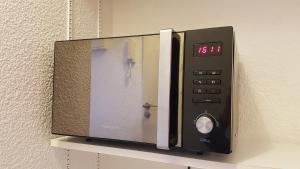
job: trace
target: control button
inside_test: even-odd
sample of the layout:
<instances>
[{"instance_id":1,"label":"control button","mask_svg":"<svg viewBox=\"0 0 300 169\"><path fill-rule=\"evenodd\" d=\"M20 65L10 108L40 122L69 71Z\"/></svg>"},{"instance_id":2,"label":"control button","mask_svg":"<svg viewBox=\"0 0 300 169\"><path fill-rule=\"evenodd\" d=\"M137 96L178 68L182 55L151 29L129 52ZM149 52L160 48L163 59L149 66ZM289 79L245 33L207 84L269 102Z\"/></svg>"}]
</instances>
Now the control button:
<instances>
[{"instance_id":1,"label":"control button","mask_svg":"<svg viewBox=\"0 0 300 169\"><path fill-rule=\"evenodd\" d=\"M192 99L193 103L220 103L221 101L221 99L219 98L194 98Z\"/></svg>"},{"instance_id":2,"label":"control button","mask_svg":"<svg viewBox=\"0 0 300 169\"><path fill-rule=\"evenodd\" d=\"M205 116L201 116L201 117L197 119L196 123L196 127L199 132L203 134L207 134L211 132L212 131L214 127L214 123L212 119L209 117Z\"/></svg>"},{"instance_id":3,"label":"control button","mask_svg":"<svg viewBox=\"0 0 300 169\"><path fill-rule=\"evenodd\" d=\"M194 89L193 92L195 94L205 94L206 92L206 90L204 89Z\"/></svg>"},{"instance_id":4,"label":"control button","mask_svg":"<svg viewBox=\"0 0 300 169\"><path fill-rule=\"evenodd\" d=\"M199 76L204 75L206 75L206 71L200 70L195 70L197 71L193 71L193 75Z\"/></svg>"},{"instance_id":5,"label":"control button","mask_svg":"<svg viewBox=\"0 0 300 169\"><path fill-rule=\"evenodd\" d=\"M207 75L219 75L223 72L220 70L209 70L208 72L207 70Z\"/></svg>"},{"instance_id":6,"label":"control button","mask_svg":"<svg viewBox=\"0 0 300 169\"><path fill-rule=\"evenodd\" d=\"M219 89L207 89L207 93L210 94L220 94L221 92L221 90Z\"/></svg>"},{"instance_id":7,"label":"control button","mask_svg":"<svg viewBox=\"0 0 300 169\"><path fill-rule=\"evenodd\" d=\"M206 84L206 80L200 79L197 79L193 80L193 83L196 85L201 85Z\"/></svg>"},{"instance_id":8,"label":"control button","mask_svg":"<svg viewBox=\"0 0 300 169\"><path fill-rule=\"evenodd\" d=\"M209 79L208 81L207 79L207 84L216 85L221 84L221 80L213 79Z\"/></svg>"}]
</instances>

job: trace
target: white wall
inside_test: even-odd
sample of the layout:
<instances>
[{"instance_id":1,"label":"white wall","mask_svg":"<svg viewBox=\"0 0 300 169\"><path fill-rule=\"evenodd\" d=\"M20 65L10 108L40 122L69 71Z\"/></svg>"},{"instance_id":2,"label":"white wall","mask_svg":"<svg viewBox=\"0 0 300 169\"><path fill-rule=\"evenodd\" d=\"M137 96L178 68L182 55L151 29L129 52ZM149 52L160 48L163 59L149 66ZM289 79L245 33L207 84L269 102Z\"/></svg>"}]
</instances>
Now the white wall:
<instances>
[{"instance_id":1,"label":"white wall","mask_svg":"<svg viewBox=\"0 0 300 169\"><path fill-rule=\"evenodd\" d=\"M98 36L98 32L99 28L98 23L99 3L98 5L99 0L71 0L72 4L71 21L71 31L72 37L73 39L94 38Z\"/></svg>"},{"instance_id":2,"label":"white wall","mask_svg":"<svg viewBox=\"0 0 300 169\"><path fill-rule=\"evenodd\" d=\"M55 156L64 153L58 150L55 154L49 145L51 120L52 75L53 65L53 41L61 39L66 39L66 32L67 26L66 17L67 6L65 1L57 0L53 0L43 1L39 0L23 1L7 1L1 0L0 3L0 129L0 169L15 169L19 168L28 169L60 169L62 161Z\"/></svg>"}]
</instances>

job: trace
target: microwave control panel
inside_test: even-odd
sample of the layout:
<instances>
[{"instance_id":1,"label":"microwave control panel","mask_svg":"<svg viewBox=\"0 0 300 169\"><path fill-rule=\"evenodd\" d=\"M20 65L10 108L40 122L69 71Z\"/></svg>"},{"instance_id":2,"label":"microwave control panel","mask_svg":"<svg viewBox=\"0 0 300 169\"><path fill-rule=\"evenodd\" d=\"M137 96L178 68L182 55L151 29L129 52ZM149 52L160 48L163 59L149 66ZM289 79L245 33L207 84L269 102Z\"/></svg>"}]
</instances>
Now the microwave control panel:
<instances>
[{"instance_id":1,"label":"microwave control panel","mask_svg":"<svg viewBox=\"0 0 300 169\"><path fill-rule=\"evenodd\" d=\"M232 81L234 49L234 36L232 27L221 27L219 28L215 28L187 31L185 32L184 61L183 88L182 139L182 147L188 151L203 152L209 151L223 153L231 153L232 131Z\"/></svg>"}]
</instances>

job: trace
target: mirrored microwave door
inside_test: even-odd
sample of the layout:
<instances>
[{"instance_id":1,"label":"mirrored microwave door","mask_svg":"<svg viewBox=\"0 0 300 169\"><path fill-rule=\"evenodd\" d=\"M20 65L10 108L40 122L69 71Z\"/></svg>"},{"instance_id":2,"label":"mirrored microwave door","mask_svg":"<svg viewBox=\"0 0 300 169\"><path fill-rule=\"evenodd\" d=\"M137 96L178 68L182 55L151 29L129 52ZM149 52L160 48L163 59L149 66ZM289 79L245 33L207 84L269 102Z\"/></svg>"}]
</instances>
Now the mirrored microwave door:
<instances>
[{"instance_id":1,"label":"mirrored microwave door","mask_svg":"<svg viewBox=\"0 0 300 169\"><path fill-rule=\"evenodd\" d=\"M144 114L142 113L144 108L142 107L144 100L143 101L142 72L142 37L131 37L125 38L102 39L103 43L98 43L104 45L103 50L93 50L91 58L91 81L90 116L90 123L89 136L94 137L142 142L143 140L143 124Z\"/></svg>"},{"instance_id":2,"label":"mirrored microwave door","mask_svg":"<svg viewBox=\"0 0 300 169\"><path fill-rule=\"evenodd\" d=\"M154 35L150 36L145 36L143 39L143 94L144 92L143 99L144 116L143 125L143 134L144 142L151 143L156 143L157 125L157 115L158 93L158 79L159 57L159 35Z\"/></svg>"}]
</instances>

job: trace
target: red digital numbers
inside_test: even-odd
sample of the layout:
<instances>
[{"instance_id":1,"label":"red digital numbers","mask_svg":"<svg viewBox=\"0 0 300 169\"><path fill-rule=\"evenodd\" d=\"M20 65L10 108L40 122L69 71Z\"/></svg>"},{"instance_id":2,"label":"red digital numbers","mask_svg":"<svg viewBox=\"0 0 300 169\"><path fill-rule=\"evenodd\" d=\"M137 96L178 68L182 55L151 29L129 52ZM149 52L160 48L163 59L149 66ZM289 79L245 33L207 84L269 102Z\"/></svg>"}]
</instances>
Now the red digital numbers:
<instances>
[{"instance_id":1,"label":"red digital numbers","mask_svg":"<svg viewBox=\"0 0 300 169\"><path fill-rule=\"evenodd\" d=\"M215 46L211 46L210 51L210 53L214 53L215 48L213 47Z\"/></svg>"},{"instance_id":2,"label":"red digital numbers","mask_svg":"<svg viewBox=\"0 0 300 169\"><path fill-rule=\"evenodd\" d=\"M208 46L202 46L204 47L199 47L198 52L201 56L201 54L206 54L207 52L207 50Z\"/></svg>"},{"instance_id":3,"label":"red digital numbers","mask_svg":"<svg viewBox=\"0 0 300 169\"><path fill-rule=\"evenodd\" d=\"M217 56L221 55L222 51L222 43L218 42L214 43L206 43L198 44L194 45L194 56L203 56L212 55Z\"/></svg>"},{"instance_id":4,"label":"red digital numbers","mask_svg":"<svg viewBox=\"0 0 300 169\"><path fill-rule=\"evenodd\" d=\"M220 45L217 47L217 52L220 53L222 49Z\"/></svg>"}]
</instances>

